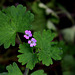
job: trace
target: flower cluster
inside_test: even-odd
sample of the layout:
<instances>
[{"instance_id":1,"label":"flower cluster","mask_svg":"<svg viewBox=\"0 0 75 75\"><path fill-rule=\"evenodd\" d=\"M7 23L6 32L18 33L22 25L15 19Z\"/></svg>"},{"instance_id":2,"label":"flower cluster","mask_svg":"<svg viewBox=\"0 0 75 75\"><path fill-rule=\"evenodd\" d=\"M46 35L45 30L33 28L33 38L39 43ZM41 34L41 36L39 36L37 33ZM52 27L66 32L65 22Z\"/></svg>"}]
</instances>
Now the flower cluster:
<instances>
[{"instance_id":1,"label":"flower cluster","mask_svg":"<svg viewBox=\"0 0 75 75\"><path fill-rule=\"evenodd\" d=\"M28 40L28 44L30 44L30 47L36 46L36 44L37 40L34 38L31 38L31 40ZM27 39L28 39L33 36L32 35L32 34L30 30L26 30L25 33L24 37Z\"/></svg>"},{"instance_id":2,"label":"flower cluster","mask_svg":"<svg viewBox=\"0 0 75 75\"><path fill-rule=\"evenodd\" d=\"M26 29L24 37L27 39L29 39L29 37L32 37L32 34L30 30L29 31L27 30Z\"/></svg>"}]
</instances>

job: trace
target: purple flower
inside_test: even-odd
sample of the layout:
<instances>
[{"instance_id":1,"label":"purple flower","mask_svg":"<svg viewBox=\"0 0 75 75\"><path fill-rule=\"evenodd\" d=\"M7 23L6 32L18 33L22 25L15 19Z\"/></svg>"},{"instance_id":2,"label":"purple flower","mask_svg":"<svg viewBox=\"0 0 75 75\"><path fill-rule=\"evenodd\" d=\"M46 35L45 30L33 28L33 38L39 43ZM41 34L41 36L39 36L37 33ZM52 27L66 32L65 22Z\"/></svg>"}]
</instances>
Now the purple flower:
<instances>
[{"instance_id":1,"label":"purple flower","mask_svg":"<svg viewBox=\"0 0 75 75\"><path fill-rule=\"evenodd\" d=\"M29 43L27 44L30 44L30 47L36 46L36 44L37 40L33 38L27 42Z\"/></svg>"},{"instance_id":2,"label":"purple flower","mask_svg":"<svg viewBox=\"0 0 75 75\"><path fill-rule=\"evenodd\" d=\"M32 37L32 34L30 30L26 30L25 33L24 37L27 39L29 39L29 37Z\"/></svg>"}]
</instances>

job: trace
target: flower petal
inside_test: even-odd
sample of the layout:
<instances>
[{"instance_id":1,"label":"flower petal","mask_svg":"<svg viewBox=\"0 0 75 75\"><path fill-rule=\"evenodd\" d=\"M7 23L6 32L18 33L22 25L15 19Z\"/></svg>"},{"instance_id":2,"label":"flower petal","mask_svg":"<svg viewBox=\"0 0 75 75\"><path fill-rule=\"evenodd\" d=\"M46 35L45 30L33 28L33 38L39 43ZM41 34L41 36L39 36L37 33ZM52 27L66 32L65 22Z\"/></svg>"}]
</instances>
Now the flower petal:
<instances>
[{"instance_id":1,"label":"flower petal","mask_svg":"<svg viewBox=\"0 0 75 75\"><path fill-rule=\"evenodd\" d=\"M29 34L29 37L32 37L32 34Z\"/></svg>"},{"instance_id":2,"label":"flower petal","mask_svg":"<svg viewBox=\"0 0 75 75\"><path fill-rule=\"evenodd\" d=\"M34 46L36 46L36 43L34 43Z\"/></svg>"},{"instance_id":3,"label":"flower petal","mask_svg":"<svg viewBox=\"0 0 75 75\"><path fill-rule=\"evenodd\" d=\"M34 38L32 38L31 41L36 42L38 41Z\"/></svg>"},{"instance_id":4,"label":"flower petal","mask_svg":"<svg viewBox=\"0 0 75 75\"><path fill-rule=\"evenodd\" d=\"M24 35L25 38L28 39L29 39L29 36Z\"/></svg>"},{"instance_id":5,"label":"flower petal","mask_svg":"<svg viewBox=\"0 0 75 75\"><path fill-rule=\"evenodd\" d=\"M28 30L26 30L25 33L28 33Z\"/></svg>"},{"instance_id":6,"label":"flower petal","mask_svg":"<svg viewBox=\"0 0 75 75\"><path fill-rule=\"evenodd\" d=\"M29 44L32 42L29 40L28 43Z\"/></svg>"},{"instance_id":7,"label":"flower petal","mask_svg":"<svg viewBox=\"0 0 75 75\"><path fill-rule=\"evenodd\" d=\"M33 44L30 44L30 47L33 47Z\"/></svg>"},{"instance_id":8,"label":"flower petal","mask_svg":"<svg viewBox=\"0 0 75 75\"><path fill-rule=\"evenodd\" d=\"M31 34L31 33L30 29L28 32Z\"/></svg>"}]
</instances>

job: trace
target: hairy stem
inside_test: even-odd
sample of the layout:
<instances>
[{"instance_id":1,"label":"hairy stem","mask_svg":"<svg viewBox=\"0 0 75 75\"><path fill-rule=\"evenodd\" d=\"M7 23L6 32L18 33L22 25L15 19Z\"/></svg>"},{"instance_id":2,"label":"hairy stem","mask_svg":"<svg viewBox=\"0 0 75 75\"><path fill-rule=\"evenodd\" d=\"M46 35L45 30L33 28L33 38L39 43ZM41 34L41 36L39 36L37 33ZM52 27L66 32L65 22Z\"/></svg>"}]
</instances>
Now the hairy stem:
<instances>
[{"instance_id":1,"label":"hairy stem","mask_svg":"<svg viewBox=\"0 0 75 75\"><path fill-rule=\"evenodd\" d=\"M30 69L26 68L24 74L24 75L28 75L29 70Z\"/></svg>"},{"instance_id":2,"label":"hairy stem","mask_svg":"<svg viewBox=\"0 0 75 75\"><path fill-rule=\"evenodd\" d=\"M24 74L24 75L28 75L29 70L30 69L26 68ZM17 37L20 42L21 45L22 43L22 42L17 32Z\"/></svg>"}]
</instances>

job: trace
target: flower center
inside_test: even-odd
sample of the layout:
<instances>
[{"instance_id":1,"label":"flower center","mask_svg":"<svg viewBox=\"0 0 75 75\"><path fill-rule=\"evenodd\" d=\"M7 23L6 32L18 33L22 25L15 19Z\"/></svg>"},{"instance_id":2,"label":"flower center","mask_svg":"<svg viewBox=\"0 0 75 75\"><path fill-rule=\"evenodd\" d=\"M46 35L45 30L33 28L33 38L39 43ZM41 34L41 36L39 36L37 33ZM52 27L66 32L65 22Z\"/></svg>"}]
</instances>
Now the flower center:
<instances>
[{"instance_id":1,"label":"flower center","mask_svg":"<svg viewBox=\"0 0 75 75\"><path fill-rule=\"evenodd\" d=\"M27 33L26 36L29 36Z\"/></svg>"},{"instance_id":2,"label":"flower center","mask_svg":"<svg viewBox=\"0 0 75 75\"><path fill-rule=\"evenodd\" d=\"M33 41L30 42L33 43Z\"/></svg>"}]
</instances>

